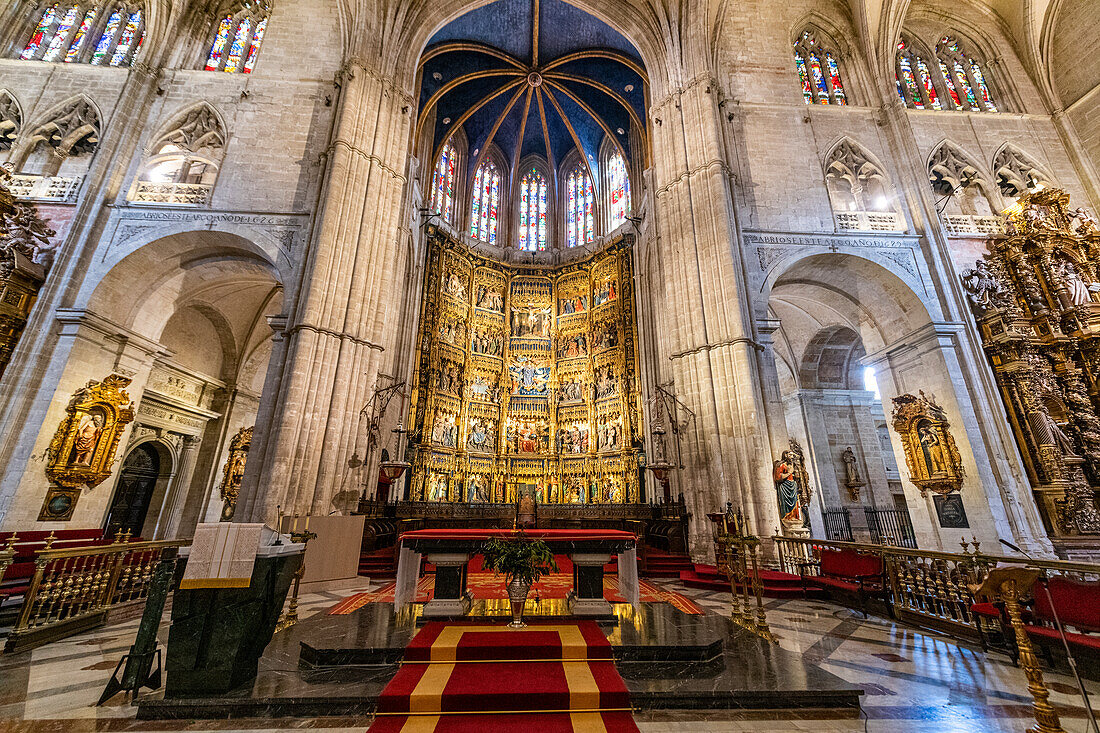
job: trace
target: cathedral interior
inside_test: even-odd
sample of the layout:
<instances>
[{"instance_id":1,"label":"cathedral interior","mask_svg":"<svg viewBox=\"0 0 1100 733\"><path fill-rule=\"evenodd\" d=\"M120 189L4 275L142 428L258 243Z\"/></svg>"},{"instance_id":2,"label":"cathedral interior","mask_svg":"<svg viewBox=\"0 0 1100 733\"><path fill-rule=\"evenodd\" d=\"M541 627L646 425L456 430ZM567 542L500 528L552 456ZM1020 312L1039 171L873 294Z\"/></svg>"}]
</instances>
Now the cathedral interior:
<instances>
[{"instance_id":1,"label":"cathedral interior","mask_svg":"<svg viewBox=\"0 0 1100 733\"><path fill-rule=\"evenodd\" d=\"M0 4L0 655L0 726L21 730L262 730L481 731L1018 730L1098 732L1088 696L1100 694L1100 16L1096 0L14 0ZM515 638L561 627L561 657L481 658L505 671L464 681L463 646L439 650L451 631L508 619L519 608L532 624L486 654L534 653ZM515 606L513 572L493 575L492 542L545 541L556 562ZM112 669L129 694L96 703Z\"/></svg>"}]
</instances>

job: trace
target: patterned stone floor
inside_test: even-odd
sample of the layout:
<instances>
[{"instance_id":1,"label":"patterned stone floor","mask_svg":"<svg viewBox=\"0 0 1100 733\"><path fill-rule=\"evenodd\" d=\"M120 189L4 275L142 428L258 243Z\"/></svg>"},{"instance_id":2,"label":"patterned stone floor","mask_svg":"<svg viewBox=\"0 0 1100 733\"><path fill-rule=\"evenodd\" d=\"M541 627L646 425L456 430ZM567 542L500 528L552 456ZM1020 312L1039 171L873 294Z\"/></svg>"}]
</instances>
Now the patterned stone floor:
<instances>
[{"instance_id":1,"label":"patterned stone floor","mask_svg":"<svg viewBox=\"0 0 1100 733\"><path fill-rule=\"evenodd\" d=\"M873 616L865 621L859 614L823 601L770 601L768 619L783 648L803 654L807 660L865 688L864 717L853 720L821 712L785 713L741 713L734 711L666 711L637 714L642 733L709 731L718 733L814 730L820 733L985 733L1025 730L1032 722L1024 675L1004 657L959 644L933 633L919 632ZM0 731L35 733L45 732L201 730L234 731L365 731L370 719L343 718L152 722L134 720L135 709L118 696L104 707L93 706L113 668L132 641L138 621L121 622L19 655L0 656ZM1068 733L1087 733L1086 723L1071 677L1049 673L1045 676ZM377 587L366 586L304 596L300 608L303 617L326 610L348 594ZM730 595L684 588L674 581L666 585L694 599L709 613L726 613ZM1100 684L1088 683L1095 702L1100 703Z\"/></svg>"}]
</instances>

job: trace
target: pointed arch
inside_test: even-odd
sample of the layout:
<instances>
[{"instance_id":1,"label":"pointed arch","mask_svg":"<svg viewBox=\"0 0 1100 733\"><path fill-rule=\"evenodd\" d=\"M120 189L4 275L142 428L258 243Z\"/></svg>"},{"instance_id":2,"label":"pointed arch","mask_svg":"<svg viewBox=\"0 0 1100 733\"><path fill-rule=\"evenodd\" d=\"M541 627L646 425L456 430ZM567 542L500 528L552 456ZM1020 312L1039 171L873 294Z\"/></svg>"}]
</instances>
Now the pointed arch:
<instances>
[{"instance_id":1,"label":"pointed arch","mask_svg":"<svg viewBox=\"0 0 1100 733\"><path fill-rule=\"evenodd\" d=\"M91 0L72 0L68 2L39 5L31 24L31 30L17 57L22 60L62 63L89 63L96 65L123 67L130 66L142 47L145 35L147 21L144 3L137 0L116 0L105 2L95 2Z\"/></svg>"},{"instance_id":2,"label":"pointed arch","mask_svg":"<svg viewBox=\"0 0 1100 733\"><path fill-rule=\"evenodd\" d=\"M33 126L23 146L21 162L25 161L26 157L41 145L52 148L57 158L75 157L95 154L101 133L101 114L96 104L88 97L83 94L79 94L57 105L43 115L41 122Z\"/></svg>"},{"instance_id":3,"label":"pointed arch","mask_svg":"<svg viewBox=\"0 0 1100 733\"><path fill-rule=\"evenodd\" d=\"M904 30L900 36L895 49L895 77L898 94L907 107L917 109L944 110L942 83L936 80L941 75L933 73L935 65L934 56L931 51Z\"/></svg>"},{"instance_id":4,"label":"pointed arch","mask_svg":"<svg viewBox=\"0 0 1100 733\"><path fill-rule=\"evenodd\" d=\"M992 197L993 192L989 177L984 174L980 162L963 152L961 147L951 141L945 139L936 146L928 157L927 165L930 184L935 195L940 197L941 204L937 206L942 219L950 234L991 233L996 224L992 219L998 207Z\"/></svg>"},{"instance_id":5,"label":"pointed arch","mask_svg":"<svg viewBox=\"0 0 1100 733\"><path fill-rule=\"evenodd\" d=\"M585 165L580 152L574 149L565 158L558 172L560 196L560 218L564 234L563 241L565 249L587 244L594 241L597 231L596 189L589 172L589 167Z\"/></svg>"},{"instance_id":6,"label":"pointed arch","mask_svg":"<svg viewBox=\"0 0 1100 733\"><path fill-rule=\"evenodd\" d=\"M553 209L554 192L549 169L546 162L541 156L529 155L522 160L519 167L519 180L515 195L514 205L516 213L516 238L518 249L529 252L544 251L550 248L552 226L550 213Z\"/></svg>"},{"instance_id":7,"label":"pointed arch","mask_svg":"<svg viewBox=\"0 0 1100 733\"><path fill-rule=\"evenodd\" d=\"M508 199L509 189L504 156L495 145L490 145L481 155L480 162L473 174L469 197L470 205L470 234L476 239L494 246L499 245L503 233L502 228L506 213L504 204Z\"/></svg>"},{"instance_id":8,"label":"pointed arch","mask_svg":"<svg viewBox=\"0 0 1100 733\"><path fill-rule=\"evenodd\" d=\"M6 151L12 149L14 143L22 129L24 116L22 108L17 98L8 90L0 89L0 151Z\"/></svg>"},{"instance_id":9,"label":"pointed arch","mask_svg":"<svg viewBox=\"0 0 1100 733\"><path fill-rule=\"evenodd\" d=\"M997 185L1003 196L1013 198L1029 190L1036 190L1054 183L1051 177L1028 155L1011 143L1006 143L995 153L992 163L992 168Z\"/></svg>"},{"instance_id":10,"label":"pointed arch","mask_svg":"<svg viewBox=\"0 0 1100 733\"><path fill-rule=\"evenodd\" d=\"M954 30L949 30L939 40L936 47L937 65L939 69L952 106L957 110L997 112L998 107L994 100L994 94L991 89L988 70L976 50L976 45Z\"/></svg>"},{"instance_id":11,"label":"pointed arch","mask_svg":"<svg viewBox=\"0 0 1100 733\"><path fill-rule=\"evenodd\" d=\"M432 168L431 187L428 198L431 211L439 215L446 224L455 225L457 221L458 203L461 199L459 193L462 189L461 184L461 174L466 161L465 137L459 129L458 134L450 136L445 140Z\"/></svg>"},{"instance_id":12,"label":"pointed arch","mask_svg":"<svg viewBox=\"0 0 1100 733\"><path fill-rule=\"evenodd\" d=\"M894 188L884 166L860 144L848 137L842 137L830 149L823 161L823 172L830 202L838 229L884 231L900 231L905 229L904 220L898 212L898 203Z\"/></svg>"},{"instance_id":13,"label":"pointed arch","mask_svg":"<svg viewBox=\"0 0 1100 733\"><path fill-rule=\"evenodd\" d=\"M633 211L631 171L629 164L614 140L605 137L600 149L600 186L605 222L604 231L610 233L623 224Z\"/></svg>"},{"instance_id":14,"label":"pointed arch","mask_svg":"<svg viewBox=\"0 0 1100 733\"><path fill-rule=\"evenodd\" d=\"M227 139L226 129L221 114L207 102L200 102L176 114L152 139L146 150L146 158L131 190L129 200L141 203L163 203L187 205L204 205L208 203L224 156Z\"/></svg>"},{"instance_id":15,"label":"pointed arch","mask_svg":"<svg viewBox=\"0 0 1100 733\"><path fill-rule=\"evenodd\" d=\"M847 75L841 72L843 64L836 42L816 25L807 23L800 28L792 42L795 66L799 77L804 101L808 104L845 105L849 103L843 80Z\"/></svg>"},{"instance_id":16,"label":"pointed arch","mask_svg":"<svg viewBox=\"0 0 1100 733\"><path fill-rule=\"evenodd\" d=\"M206 46L206 55L203 70L251 74L255 66L272 9L271 3L266 0L255 2L237 0L220 11Z\"/></svg>"}]
</instances>

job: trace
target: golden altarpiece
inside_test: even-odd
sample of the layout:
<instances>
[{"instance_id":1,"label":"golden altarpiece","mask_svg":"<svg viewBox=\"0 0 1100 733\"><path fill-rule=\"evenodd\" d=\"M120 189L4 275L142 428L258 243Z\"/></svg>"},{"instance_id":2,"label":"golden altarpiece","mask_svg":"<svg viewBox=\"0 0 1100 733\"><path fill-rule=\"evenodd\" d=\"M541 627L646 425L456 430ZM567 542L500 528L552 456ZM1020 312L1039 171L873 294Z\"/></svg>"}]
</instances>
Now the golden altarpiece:
<instances>
[{"instance_id":1,"label":"golden altarpiece","mask_svg":"<svg viewBox=\"0 0 1100 733\"><path fill-rule=\"evenodd\" d=\"M541 504L623 504L639 502L638 472L644 463L639 393L636 317L630 238L619 239L585 260L552 268L499 263L482 257L434 227L428 227L429 247L409 424L412 473L409 498L414 501L465 503L505 503L529 493Z\"/></svg>"},{"instance_id":2,"label":"golden altarpiece","mask_svg":"<svg viewBox=\"0 0 1100 733\"><path fill-rule=\"evenodd\" d=\"M1038 503L1053 538L1070 547L1074 536L1100 534L1100 516L1095 493L1100 484L1100 295L1100 231L1094 218L1084 210L1069 211L1069 196L1062 190L1051 189L1025 194L1006 212L1005 234L991 238L984 258L961 275Z\"/></svg>"}]
</instances>

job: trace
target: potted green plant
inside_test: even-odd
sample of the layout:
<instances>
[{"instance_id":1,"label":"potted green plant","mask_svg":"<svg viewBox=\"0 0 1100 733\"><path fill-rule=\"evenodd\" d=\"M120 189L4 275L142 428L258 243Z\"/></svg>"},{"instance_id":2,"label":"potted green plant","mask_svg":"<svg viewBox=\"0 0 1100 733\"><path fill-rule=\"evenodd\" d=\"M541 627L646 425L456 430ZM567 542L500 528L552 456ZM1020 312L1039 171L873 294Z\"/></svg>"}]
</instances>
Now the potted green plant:
<instances>
[{"instance_id":1,"label":"potted green plant","mask_svg":"<svg viewBox=\"0 0 1100 733\"><path fill-rule=\"evenodd\" d=\"M540 539L533 539L523 532L519 531L508 537L494 537L483 545L482 554L484 558L483 568L504 575L513 617L510 627L521 628L526 625L521 618L530 587L544 575L559 571L553 554L548 545Z\"/></svg>"}]
</instances>

